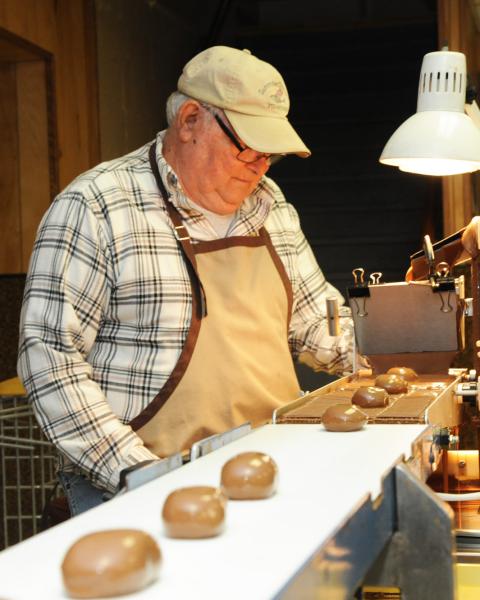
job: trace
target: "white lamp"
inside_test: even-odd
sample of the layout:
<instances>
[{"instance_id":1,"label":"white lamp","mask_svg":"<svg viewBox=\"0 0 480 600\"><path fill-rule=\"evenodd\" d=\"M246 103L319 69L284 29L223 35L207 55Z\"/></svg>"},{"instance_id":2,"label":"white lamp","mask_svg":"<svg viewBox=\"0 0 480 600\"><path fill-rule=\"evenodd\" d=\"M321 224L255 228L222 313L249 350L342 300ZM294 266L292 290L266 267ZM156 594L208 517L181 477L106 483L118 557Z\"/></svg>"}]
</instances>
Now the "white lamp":
<instances>
[{"instance_id":1,"label":"white lamp","mask_svg":"<svg viewBox=\"0 0 480 600\"><path fill-rule=\"evenodd\" d=\"M480 112L475 102L465 105L467 80L465 54L443 50L426 54L423 60L419 83L417 113L405 121L393 134L384 148L380 158L381 163L398 167L402 171L431 175L451 175L470 172L480 169Z\"/></svg>"}]
</instances>

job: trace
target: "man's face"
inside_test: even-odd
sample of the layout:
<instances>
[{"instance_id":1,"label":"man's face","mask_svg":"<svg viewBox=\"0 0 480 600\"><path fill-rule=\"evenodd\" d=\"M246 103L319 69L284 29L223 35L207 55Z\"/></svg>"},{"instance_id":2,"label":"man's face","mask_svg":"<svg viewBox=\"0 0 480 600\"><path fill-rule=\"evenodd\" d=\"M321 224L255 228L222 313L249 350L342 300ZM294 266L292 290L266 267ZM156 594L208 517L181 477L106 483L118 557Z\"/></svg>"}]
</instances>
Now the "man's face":
<instances>
[{"instance_id":1,"label":"man's face","mask_svg":"<svg viewBox=\"0 0 480 600\"><path fill-rule=\"evenodd\" d=\"M254 162L248 163L243 162L237 158L239 150L224 132L216 121L214 116L204 107L200 106L201 113L196 124L195 133L192 139L188 170L184 168L183 173L188 173L187 178L182 175L182 182L186 183L187 193L192 176L196 178L195 182L198 192L192 199L205 208L219 214L229 214L235 212L257 185L260 179L267 171L269 167L268 159L262 156ZM223 115L222 120L233 131ZM243 148L245 145L241 140L236 138Z\"/></svg>"}]
</instances>

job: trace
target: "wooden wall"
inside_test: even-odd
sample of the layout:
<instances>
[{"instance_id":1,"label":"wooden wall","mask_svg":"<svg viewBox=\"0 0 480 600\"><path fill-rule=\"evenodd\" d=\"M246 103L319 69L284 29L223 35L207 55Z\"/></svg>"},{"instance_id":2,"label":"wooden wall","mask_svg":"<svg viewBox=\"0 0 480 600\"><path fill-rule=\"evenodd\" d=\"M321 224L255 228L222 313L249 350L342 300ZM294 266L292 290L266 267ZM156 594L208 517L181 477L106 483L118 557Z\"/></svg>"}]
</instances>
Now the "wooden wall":
<instances>
[{"instance_id":1,"label":"wooden wall","mask_svg":"<svg viewBox=\"0 0 480 600\"><path fill-rule=\"evenodd\" d=\"M438 0L438 31L439 49L445 45L448 45L449 50L462 52L466 55L467 63L467 72L472 82L478 84L480 69L480 34L476 24L477 20L474 10L479 10L478 5L475 9L473 4L467 0ZM459 230L469 222L473 215L476 204L474 194L474 178L479 177L474 174L443 177L443 198L444 232L445 236Z\"/></svg>"},{"instance_id":2,"label":"wooden wall","mask_svg":"<svg viewBox=\"0 0 480 600\"><path fill-rule=\"evenodd\" d=\"M77 175L99 162L99 140L94 5L92 0L2 0L0 4L0 132L0 209L2 216L0 228L0 273L17 273L26 271L35 233L42 215L56 192L64 187Z\"/></svg>"}]
</instances>

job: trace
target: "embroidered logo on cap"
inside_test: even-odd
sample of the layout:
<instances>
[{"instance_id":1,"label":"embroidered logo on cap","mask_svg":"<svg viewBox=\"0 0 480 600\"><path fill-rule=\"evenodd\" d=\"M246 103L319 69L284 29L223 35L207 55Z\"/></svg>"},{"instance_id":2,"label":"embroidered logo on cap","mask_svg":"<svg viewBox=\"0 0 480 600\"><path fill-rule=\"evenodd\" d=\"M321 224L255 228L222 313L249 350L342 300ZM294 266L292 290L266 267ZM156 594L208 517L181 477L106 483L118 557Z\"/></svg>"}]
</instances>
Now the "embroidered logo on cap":
<instances>
[{"instance_id":1,"label":"embroidered logo on cap","mask_svg":"<svg viewBox=\"0 0 480 600\"><path fill-rule=\"evenodd\" d=\"M286 91L282 82L276 81L270 81L257 91L259 94L266 97L267 101L267 109L274 111L283 111L285 106L280 106L286 104L287 100Z\"/></svg>"}]
</instances>

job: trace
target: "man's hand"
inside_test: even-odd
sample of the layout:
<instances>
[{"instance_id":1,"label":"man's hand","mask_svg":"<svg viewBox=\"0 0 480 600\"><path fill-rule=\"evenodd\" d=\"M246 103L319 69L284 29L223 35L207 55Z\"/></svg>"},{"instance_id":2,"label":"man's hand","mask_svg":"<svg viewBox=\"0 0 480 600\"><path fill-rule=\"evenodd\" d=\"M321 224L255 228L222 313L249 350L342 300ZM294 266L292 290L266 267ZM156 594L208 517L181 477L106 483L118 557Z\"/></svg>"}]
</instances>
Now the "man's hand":
<instances>
[{"instance_id":1,"label":"man's hand","mask_svg":"<svg viewBox=\"0 0 480 600\"><path fill-rule=\"evenodd\" d=\"M471 221L467 227L462 235L462 242L464 247L471 256L474 257L478 256L480 252L479 249L479 239L480 217L476 215Z\"/></svg>"}]
</instances>

